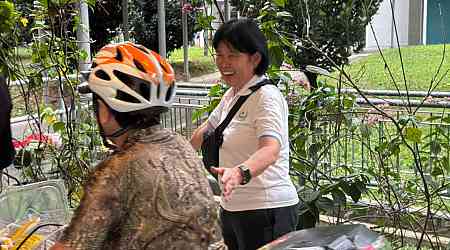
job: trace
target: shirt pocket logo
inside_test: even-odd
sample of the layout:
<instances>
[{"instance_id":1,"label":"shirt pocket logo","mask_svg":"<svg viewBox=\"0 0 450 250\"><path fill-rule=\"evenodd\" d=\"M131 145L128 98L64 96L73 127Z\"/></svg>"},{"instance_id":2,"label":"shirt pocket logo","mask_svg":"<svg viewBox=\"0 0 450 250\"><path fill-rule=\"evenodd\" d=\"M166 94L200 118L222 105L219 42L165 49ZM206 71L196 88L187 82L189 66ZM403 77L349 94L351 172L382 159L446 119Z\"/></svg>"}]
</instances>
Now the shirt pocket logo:
<instances>
[{"instance_id":1,"label":"shirt pocket logo","mask_svg":"<svg viewBox=\"0 0 450 250\"><path fill-rule=\"evenodd\" d=\"M247 111L242 111L238 113L237 120L240 121L245 121L247 117L248 113L247 115Z\"/></svg>"}]
</instances>

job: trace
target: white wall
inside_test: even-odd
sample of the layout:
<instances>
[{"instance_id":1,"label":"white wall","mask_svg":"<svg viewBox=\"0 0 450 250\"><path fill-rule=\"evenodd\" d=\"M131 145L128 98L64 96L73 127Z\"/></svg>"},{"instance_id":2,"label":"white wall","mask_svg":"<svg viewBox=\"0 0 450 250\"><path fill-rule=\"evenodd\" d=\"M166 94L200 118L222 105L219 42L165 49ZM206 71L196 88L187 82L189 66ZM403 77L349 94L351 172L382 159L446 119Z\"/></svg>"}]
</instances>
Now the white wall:
<instances>
[{"instance_id":1,"label":"white wall","mask_svg":"<svg viewBox=\"0 0 450 250\"><path fill-rule=\"evenodd\" d=\"M393 28L391 5L389 0L386 0L381 3L379 10L372 20L372 24L375 34L375 35L381 48L397 47L397 39L395 35L395 31ZM393 4L395 2L394 10L395 16L395 20L397 28L398 38L400 45L403 46L408 45L408 36L409 14L409 1L401 0L392 0ZM372 50L377 49L377 45L373 33L369 24L366 28L366 46L365 50Z\"/></svg>"}]
</instances>

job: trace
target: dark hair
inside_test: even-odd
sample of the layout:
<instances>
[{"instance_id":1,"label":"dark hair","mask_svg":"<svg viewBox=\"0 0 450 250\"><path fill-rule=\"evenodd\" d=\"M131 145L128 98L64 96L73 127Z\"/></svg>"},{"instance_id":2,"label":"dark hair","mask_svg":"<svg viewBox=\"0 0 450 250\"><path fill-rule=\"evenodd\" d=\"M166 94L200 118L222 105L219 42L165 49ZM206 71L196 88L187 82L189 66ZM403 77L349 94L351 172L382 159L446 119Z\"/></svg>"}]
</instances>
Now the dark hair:
<instances>
[{"instance_id":1,"label":"dark hair","mask_svg":"<svg viewBox=\"0 0 450 250\"><path fill-rule=\"evenodd\" d=\"M120 112L110 109L115 118L119 125L123 128L135 128L140 129L149 127L155 125L160 124L160 114L168 110L166 107L159 107L161 110L157 110L155 106L154 108L130 112Z\"/></svg>"},{"instance_id":2,"label":"dark hair","mask_svg":"<svg viewBox=\"0 0 450 250\"><path fill-rule=\"evenodd\" d=\"M107 106L121 128L128 129L141 129L149 127L160 124L160 118L161 114L168 111L168 107L153 107L142 110L133 111L129 112L120 112L113 109L109 107L108 103L104 101L101 97L96 94L94 94L93 104L94 108L94 112L98 115L98 106L97 99L101 99L106 106Z\"/></svg>"},{"instance_id":3,"label":"dark hair","mask_svg":"<svg viewBox=\"0 0 450 250\"><path fill-rule=\"evenodd\" d=\"M252 55L259 51L261 56L261 60L255 70L255 74L260 76L264 74L268 68L269 62L267 40L266 38L257 25L252 19L243 18L241 19L234 19L222 24L216 32L213 39L213 47L217 49L220 42L224 41L230 44L235 49L244 53L248 53Z\"/></svg>"}]
</instances>

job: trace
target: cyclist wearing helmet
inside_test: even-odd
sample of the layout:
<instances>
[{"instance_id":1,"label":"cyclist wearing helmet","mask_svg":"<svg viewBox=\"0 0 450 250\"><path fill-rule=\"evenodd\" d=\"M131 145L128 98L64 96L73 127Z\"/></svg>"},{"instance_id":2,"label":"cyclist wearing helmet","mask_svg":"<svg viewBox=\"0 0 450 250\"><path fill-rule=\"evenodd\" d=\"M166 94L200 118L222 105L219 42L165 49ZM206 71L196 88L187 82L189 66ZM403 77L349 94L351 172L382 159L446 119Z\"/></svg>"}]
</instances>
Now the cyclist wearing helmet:
<instances>
[{"instance_id":1,"label":"cyclist wearing helmet","mask_svg":"<svg viewBox=\"0 0 450 250\"><path fill-rule=\"evenodd\" d=\"M220 228L218 222L217 207L203 171L203 166L195 151L185 139L159 126L159 115L170 107L173 101L175 92L173 69L162 57L142 46L131 43L122 43L104 46L96 55L88 81L88 88L93 92L97 121L106 145L114 149L114 153L98 165L85 186L83 199L70 224L65 230L62 237L52 249L207 249L209 245L220 239Z\"/></svg>"}]
</instances>

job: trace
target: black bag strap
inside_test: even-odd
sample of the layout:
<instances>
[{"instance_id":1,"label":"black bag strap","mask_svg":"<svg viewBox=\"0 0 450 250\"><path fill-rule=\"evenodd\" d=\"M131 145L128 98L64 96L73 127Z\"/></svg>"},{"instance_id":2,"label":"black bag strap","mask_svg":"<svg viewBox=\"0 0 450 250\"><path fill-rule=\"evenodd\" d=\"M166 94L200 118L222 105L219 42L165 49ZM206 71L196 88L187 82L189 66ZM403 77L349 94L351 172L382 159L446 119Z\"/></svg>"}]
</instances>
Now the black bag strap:
<instances>
[{"instance_id":1,"label":"black bag strap","mask_svg":"<svg viewBox=\"0 0 450 250\"><path fill-rule=\"evenodd\" d=\"M257 90L261 87L268 84L272 84L275 85L272 80L268 79L266 79L253 86L249 87L251 91L251 93L247 95L243 96L240 96L239 98L233 106L229 113L227 115L225 119L221 123L215 130L215 136L217 136L217 138L221 138L224 130L228 125L234 116L240 108L250 95L251 95Z\"/></svg>"}]
</instances>

